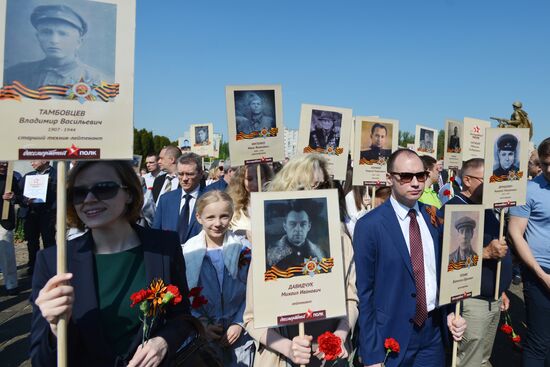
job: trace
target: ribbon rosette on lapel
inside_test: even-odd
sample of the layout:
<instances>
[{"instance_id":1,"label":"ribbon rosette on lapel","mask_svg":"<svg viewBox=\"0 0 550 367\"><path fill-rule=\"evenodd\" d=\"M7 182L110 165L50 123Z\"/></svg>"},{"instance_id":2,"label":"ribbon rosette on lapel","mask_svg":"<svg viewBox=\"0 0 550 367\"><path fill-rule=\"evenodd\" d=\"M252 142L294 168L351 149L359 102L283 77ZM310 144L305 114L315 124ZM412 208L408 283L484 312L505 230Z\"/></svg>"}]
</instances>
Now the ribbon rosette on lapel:
<instances>
[{"instance_id":1,"label":"ribbon rosette on lapel","mask_svg":"<svg viewBox=\"0 0 550 367\"><path fill-rule=\"evenodd\" d=\"M143 324L143 328L142 345L149 339L151 330L157 317L166 311L165 308L167 304L175 305L181 302L182 297L177 286L171 285L165 285L163 279L154 279L148 288L140 290L134 293L130 296L131 304L131 308L138 304L142 315L139 317Z\"/></svg>"}]
</instances>

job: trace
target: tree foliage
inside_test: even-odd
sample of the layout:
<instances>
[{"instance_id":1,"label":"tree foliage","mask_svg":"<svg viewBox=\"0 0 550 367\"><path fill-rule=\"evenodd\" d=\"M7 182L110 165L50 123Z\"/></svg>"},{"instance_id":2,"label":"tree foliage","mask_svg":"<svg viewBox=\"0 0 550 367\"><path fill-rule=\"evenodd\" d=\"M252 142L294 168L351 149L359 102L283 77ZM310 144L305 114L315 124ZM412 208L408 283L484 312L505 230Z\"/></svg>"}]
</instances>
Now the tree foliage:
<instances>
[{"instance_id":1,"label":"tree foliage","mask_svg":"<svg viewBox=\"0 0 550 367\"><path fill-rule=\"evenodd\" d=\"M438 131L437 146L437 159L443 159L444 155L444 146L445 140L444 142L445 137L445 133L443 129L442 129Z\"/></svg>"},{"instance_id":2,"label":"tree foliage","mask_svg":"<svg viewBox=\"0 0 550 367\"><path fill-rule=\"evenodd\" d=\"M399 131L398 140L398 145L401 147L407 147L407 144L414 144L415 135L410 133L411 132L403 131Z\"/></svg>"},{"instance_id":3,"label":"tree foliage","mask_svg":"<svg viewBox=\"0 0 550 367\"><path fill-rule=\"evenodd\" d=\"M172 145L177 146L177 142L171 142L169 138L165 137L166 136L155 135L150 131L143 129L138 130L134 127L134 145L133 150L134 154L143 156L142 163L143 166L145 162L145 157L150 154L158 154L163 147L168 145Z\"/></svg>"}]
</instances>

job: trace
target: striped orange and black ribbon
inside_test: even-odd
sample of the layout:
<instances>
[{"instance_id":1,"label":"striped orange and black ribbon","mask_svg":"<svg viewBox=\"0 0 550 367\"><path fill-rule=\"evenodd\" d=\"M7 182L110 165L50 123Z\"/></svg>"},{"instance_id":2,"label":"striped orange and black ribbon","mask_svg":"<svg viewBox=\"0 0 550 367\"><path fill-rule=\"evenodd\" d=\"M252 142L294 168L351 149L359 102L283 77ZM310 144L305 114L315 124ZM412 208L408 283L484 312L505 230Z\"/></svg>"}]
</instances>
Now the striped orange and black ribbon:
<instances>
[{"instance_id":1,"label":"striped orange and black ribbon","mask_svg":"<svg viewBox=\"0 0 550 367\"><path fill-rule=\"evenodd\" d=\"M46 100L50 99L54 96L59 97L64 97L68 99L75 99L74 95L70 97L68 91L71 89L72 85L48 85L40 87L36 90L28 88L23 84L15 80L11 85L6 86L0 89L0 100L6 100L11 99L19 101L24 97L36 100ZM119 84L111 84L103 82L99 85L94 85L91 87L96 93L99 98L105 102L107 102L115 98L119 93ZM94 95L89 95L84 99L92 101L97 99Z\"/></svg>"},{"instance_id":2,"label":"striped orange and black ribbon","mask_svg":"<svg viewBox=\"0 0 550 367\"><path fill-rule=\"evenodd\" d=\"M291 278L297 275L305 274L304 269L305 262L298 266L290 267L285 270L280 269L276 266L272 266L269 270L265 272L264 277L264 281L274 280L278 278ZM333 258L324 258L318 263L320 268L320 272L324 273L328 273L334 265L334 261Z\"/></svg>"},{"instance_id":3,"label":"striped orange and black ribbon","mask_svg":"<svg viewBox=\"0 0 550 367\"><path fill-rule=\"evenodd\" d=\"M459 270L466 267L471 266L476 266L478 262L478 255L474 255L471 261L469 262L464 260L457 262L450 261L448 267L448 271Z\"/></svg>"}]
</instances>

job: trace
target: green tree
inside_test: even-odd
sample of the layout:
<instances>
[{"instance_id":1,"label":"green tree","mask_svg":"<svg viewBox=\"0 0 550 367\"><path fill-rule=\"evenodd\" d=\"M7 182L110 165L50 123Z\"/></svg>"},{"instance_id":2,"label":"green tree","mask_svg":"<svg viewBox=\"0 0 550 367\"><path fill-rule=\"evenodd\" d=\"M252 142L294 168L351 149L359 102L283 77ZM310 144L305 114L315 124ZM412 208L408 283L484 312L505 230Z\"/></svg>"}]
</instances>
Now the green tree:
<instances>
[{"instance_id":1,"label":"green tree","mask_svg":"<svg viewBox=\"0 0 550 367\"><path fill-rule=\"evenodd\" d=\"M137 130L139 129L134 128L134 143L133 150L134 154L143 156L142 162L142 166L146 165L145 164L145 157L150 154L158 154L162 148L168 145L172 145L177 146L177 142L171 142L170 139L164 136L155 135L150 131L143 129Z\"/></svg>"},{"instance_id":2,"label":"green tree","mask_svg":"<svg viewBox=\"0 0 550 367\"><path fill-rule=\"evenodd\" d=\"M411 132L403 131L399 131L398 140L398 145L402 147L407 147L407 144L412 144L414 143L415 135L410 133Z\"/></svg>"},{"instance_id":3,"label":"green tree","mask_svg":"<svg viewBox=\"0 0 550 367\"><path fill-rule=\"evenodd\" d=\"M445 132L444 132L443 128L442 130L439 130L437 141L437 159L443 159L444 155L444 154Z\"/></svg>"}]
</instances>

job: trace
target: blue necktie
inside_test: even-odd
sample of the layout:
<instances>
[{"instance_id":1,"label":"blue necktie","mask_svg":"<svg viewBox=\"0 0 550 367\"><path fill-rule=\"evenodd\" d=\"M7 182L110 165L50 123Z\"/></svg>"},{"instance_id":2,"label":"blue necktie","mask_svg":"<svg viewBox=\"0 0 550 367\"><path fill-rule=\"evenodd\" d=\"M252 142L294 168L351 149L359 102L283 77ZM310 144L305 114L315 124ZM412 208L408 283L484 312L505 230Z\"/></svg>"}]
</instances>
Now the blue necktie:
<instances>
[{"instance_id":1,"label":"blue necktie","mask_svg":"<svg viewBox=\"0 0 550 367\"><path fill-rule=\"evenodd\" d=\"M184 196L185 201L179 215L179 221L178 231L180 239L180 243L182 244L186 242L186 238L188 229L189 221L189 206L190 200L192 197L189 193Z\"/></svg>"}]
</instances>

